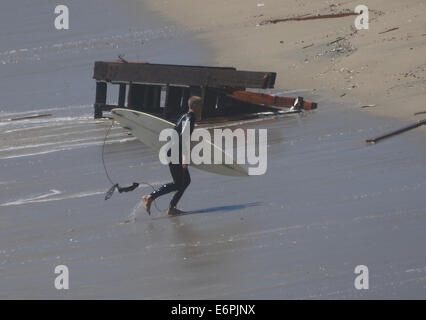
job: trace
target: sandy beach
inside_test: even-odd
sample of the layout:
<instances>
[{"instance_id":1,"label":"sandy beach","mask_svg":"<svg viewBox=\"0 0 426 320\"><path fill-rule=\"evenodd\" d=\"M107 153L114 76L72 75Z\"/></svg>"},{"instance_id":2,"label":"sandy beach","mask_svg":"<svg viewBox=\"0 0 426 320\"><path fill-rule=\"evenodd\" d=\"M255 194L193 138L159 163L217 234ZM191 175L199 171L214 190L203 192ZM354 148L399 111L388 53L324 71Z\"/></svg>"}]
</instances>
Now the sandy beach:
<instances>
[{"instance_id":1,"label":"sandy beach","mask_svg":"<svg viewBox=\"0 0 426 320\"><path fill-rule=\"evenodd\" d=\"M425 100L426 88L426 22L424 18L426 14L426 3L421 0L399 1L395 0L359 1L339 1L277 0L221 0L208 2L192 0L172 1L158 1L142 0L154 12L180 24L202 32L196 37L208 41L214 51L214 63L218 65L234 66L240 69L274 71L278 73L276 89L300 89L319 90L337 102L351 103L355 107L375 105L364 112L410 120L418 120L414 113L426 110ZM321 15L351 11L359 4L365 4L369 9L369 30L357 30L354 24L355 16L341 18L303 21L292 21L261 25L264 20L288 18L309 15ZM344 40L335 42L339 37Z\"/></svg>"},{"instance_id":2,"label":"sandy beach","mask_svg":"<svg viewBox=\"0 0 426 320\"><path fill-rule=\"evenodd\" d=\"M265 20L311 14L324 14L354 9L356 2L260 1L243 0L213 1L72 0L68 3L72 15L70 31L62 32L53 29L53 4L50 0L26 1L24 6L13 0L5 0L0 15L0 34L5 41L0 42L0 120L43 113L51 116L20 121L0 121L0 299L426 299L426 258L424 251L426 224L426 171L425 130L420 128L373 145L366 145L365 140L422 118L412 113L425 110L425 4L420 1L375 1L370 3L370 30L356 31L353 26L354 17L309 21L297 21L260 25ZM121 53L130 61L235 67L244 70L277 71L279 76L273 94L285 96L303 96L320 104L316 111L269 118L254 122L242 121L230 127L268 129L268 169L264 175L244 178L216 175L190 167L191 183L178 206L189 213L171 218L165 214L171 195L159 198L149 217L143 208L141 196L152 191L146 182L157 187L171 180L168 168L159 163L157 152L148 148L116 123L105 140L104 159L112 179L123 185L141 181L141 186L133 192L113 195L107 202L104 195L110 187L101 158L106 133L111 124L110 119L94 119L95 82L92 78L94 61L116 59ZM55 288L55 269L59 264L69 267L69 290ZM360 265L369 267L369 290L354 287L355 268ZM108 95L108 101L117 101L115 92Z\"/></svg>"}]
</instances>

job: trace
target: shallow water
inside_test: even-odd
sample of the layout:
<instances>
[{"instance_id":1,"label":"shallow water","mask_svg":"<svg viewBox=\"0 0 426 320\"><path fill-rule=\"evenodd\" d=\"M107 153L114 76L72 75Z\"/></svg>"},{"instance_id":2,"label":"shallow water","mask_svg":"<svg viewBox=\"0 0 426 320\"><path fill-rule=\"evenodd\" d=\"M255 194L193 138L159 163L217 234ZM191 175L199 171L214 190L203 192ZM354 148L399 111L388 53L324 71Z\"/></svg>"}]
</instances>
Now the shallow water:
<instances>
[{"instance_id":1,"label":"shallow water","mask_svg":"<svg viewBox=\"0 0 426 320\"><path fill-rule=\"evenodd\" d=\"M243 124L243 128L268 128L268 169L266 175L244 179L220 176L190 168L192 182L179 204L189 214L170 218L153 207L151 217L140 208L140 196L152 190L145 184L133 193L114 194L110 200L104 202L104 195L109 187L101 160L103 139L110 124L109 120L93 120L94 83L90 76L93 61L115 56L122 49L137 58L141 47L126 40L128 46L108 49L102 41L86 50L78 46L60 54L52 47L60 41L34 16L24 27L36 25L45 38L36 41L47 47L37 63L24 51L22 59L10 52L15 48L30 48L33 40L15 34L8 46L2 43L1 51L17 60L15 69L10 61L2 67L0 82L6 84L0 117L23 116L35 113L53 113L52 117L0 124L0 298L53 298L58 299L85 298L217 298L221 299L236 298L425 298L426 258L424 251L426 223L425 200L426 180L424 132L412 131L372 146L365 145L364 140L403 125L397 120L371 117L367 111L333 103L312 92L291 92L319 102L319 109L311 114L294 115ZM105 161L113 180L126 185L135 181L159 185L170 180L168 169L159 163L157 154L143 145L116 125L111 131L105 147ZM168 32L165 39L153 41L148 61L208 63L201 51L187 50L192 46L200 48L185 31ZM104 31L102 22L95 19L93 31L88 35L83 14L81 25L62 43L125 34L126 18L114 19L117 24ZM59 291L54 288L54 267L61 264L68 265L70 272L70 291ZM354 267L365 264L370 270L370 290L359 291L354 288ZM51 64L66 64L66 78L43 70ZM175 48L174 55L154 56L162 47ZM166 209L170 195L156 201L159 209ZM111 6L103 14L122 12L126 7ZM17 96L17 83L25 83L28 91ZM58 84L48 89L43 85L50 82ZM137 25L139 19L131 15L129 19ZM20 72L27 67L32 68L28 75ZM28 7L39 8L34 2L27 2ZM174 47L185 40L188 46ZM143 24L135 28L143 33ZM153 30L160 22L153 20Z\"/></svg>"},{"instance_id":2,"label":"shallow water","mask_svg":"<svg viewBox=\"0 0 426 320\"><path fill-rule=\"evenodd\" d=\"M55 30L54 25L54 11L56 4L49 0L27 1L3 0L0 15L0 81L2 97L0 104L0 119L5 113L43 109L47 106L64 107L93 103L95 84L92 78L94 62L98 60L116 60L121 53L125 59L140 61L146 60L153 63L166 62L183 64L194 63L206 63L209 57L206 45L192 39L195 33L168 23L162 22L145 9L140 0L127 0L119 1L109 0L73 1L67 4L69 8L70 30ZM118 89L109 93L108 100L117 102Z\"/></svg>"},{"instance_id":3,"label":"shallow water","mask_svg":"<svg viewBox=\"0 0 426 320\"><path fill-rule=\"evenodd\" d=\"M107 202L102 199L109 186L100 160L102 141L110 121L78 120L52 120L40 128L39 124L11 132L0 148L1 191L0 212L0 270L2 277L1 298L373 298L424 298L425 261L424 250L426 150L419 147L424 139L422 134L410 132L372 146L365 145L365 139L400 125L398 121L367 116L364 112L333 104L320 99L320 109L309 115L293 115L245 125L247 127L268 129L268 172L263 176L242 179L214 175L191 169L192 182L181 202L181 207L190 212L183 216L170 218L153 208L151 217L144 212L139 197L151 188L144 186L129 194L115 194ZM117 126L113 128L107 141L105 159L112 178L125 185L141 180L158 186L169 180L168 170L158 162L157 155ZM71 289L65 293L53 288L53 269L58 263L70 267ZM361 292L354 289L354 267L363 264L370 268L370 291ZM158 199L158 207L166 209L168 196Z\"/></svg>"}]
</instances>

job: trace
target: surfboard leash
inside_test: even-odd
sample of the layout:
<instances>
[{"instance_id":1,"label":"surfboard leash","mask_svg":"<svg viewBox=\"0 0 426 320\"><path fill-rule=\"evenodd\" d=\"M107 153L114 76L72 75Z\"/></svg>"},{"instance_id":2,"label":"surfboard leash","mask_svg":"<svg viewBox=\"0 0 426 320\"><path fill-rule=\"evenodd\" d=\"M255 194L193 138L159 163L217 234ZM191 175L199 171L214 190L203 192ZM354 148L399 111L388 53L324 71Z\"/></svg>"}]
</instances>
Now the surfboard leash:
<instances>
[{"instance_id":1,"label":"surfboard leash","mask_svg":"<svg viewBox=\"0 0 426 320\"><path fill-rule=\"evenodd\" d=\"M120 193L133 191L138 188L141 184L144 184L152 188L153 192L155 190L154 186L149 183L145 182L135 182L130 186L126 187L122 187L117 183L114 182L111 178L105 163L104 155L105 151L105 147L108 136L114 124L114 121L112 121L105 135L102 148L102 161L105 173L107 178L111 184L111 185L110 189L106 192L105 197L104 199L107 200L111 198L115 191L116 190ZM156 209L160 212L163 212L158 207L155 200L153 201Z\"/></svg>"}]
</instances>

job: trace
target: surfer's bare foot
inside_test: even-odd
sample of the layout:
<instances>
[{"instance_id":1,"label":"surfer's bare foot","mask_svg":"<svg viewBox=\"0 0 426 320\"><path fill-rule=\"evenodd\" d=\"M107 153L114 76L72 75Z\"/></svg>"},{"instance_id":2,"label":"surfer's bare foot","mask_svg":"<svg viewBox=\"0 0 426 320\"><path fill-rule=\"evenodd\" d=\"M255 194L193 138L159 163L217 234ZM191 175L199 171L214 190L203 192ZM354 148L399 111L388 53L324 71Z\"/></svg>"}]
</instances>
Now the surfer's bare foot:
<instances>
[{"instance_id":1,"label":"surfer's bare foot","mask_svg":"<svg viewBox=\"0 0 426 320\"><path fill-rule=\"evenodd\" d=\"M153 200L152 201L152 196L150 195L144 195L142 198L144 202L145 208L149 215L151 214L150 209L151 209L151 205Z\"/></svg>"},{"instance_id":2,"label":"surfer's bare foot","mask_svg":"<svg viewBox=\"0 0 426 320\"><path fill-rule=\"evenodd\" d=\"M169 207L167 211L167 215L172 216L177 214L177 210L176 207Z\"/></svg>"}]
</instances>

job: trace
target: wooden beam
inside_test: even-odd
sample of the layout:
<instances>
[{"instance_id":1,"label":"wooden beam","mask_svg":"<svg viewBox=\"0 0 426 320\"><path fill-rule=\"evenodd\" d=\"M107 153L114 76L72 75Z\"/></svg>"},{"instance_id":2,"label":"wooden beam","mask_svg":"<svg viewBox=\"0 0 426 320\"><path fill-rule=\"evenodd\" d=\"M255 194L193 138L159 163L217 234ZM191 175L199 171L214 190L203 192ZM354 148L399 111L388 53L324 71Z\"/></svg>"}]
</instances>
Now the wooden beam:
<instances>
[{"instance_id":1,"label":"wooden beam","mask_svg":"<svg viewBox=\"0 0 426 320\"><path fill-rule=\"evenodd\" d=\"M115 108L119 108L119 106L117 105L101 104L98 105L98 106L101 111L110 111Z\"/></svg>"},{"instance_id":2,"label":"wooden beam","mask_svg":"<svg viewBox=\"0 0 426 320\"><path fill-rule=\"evenodd\" d=\"M381 136L374 138L366 140L367 143L374 144L384 139L397 135L410 130L414 129L423 125L426 125L426 119L425 119L417 122L404 127L385 134Z\"/></svg>"},{"instance_id":3,"label":"wooden beam","mask_svg":"<svg viewBox=\"0 0 426 320\"><path fill-rule=\"evenodd\" d=\"M232 68L205 67L197 66L187 66L171 65L110 62L97 61L95 64L93 78L98 81L117 82L127 82L153 84L166 84L190 86L228 87L261 88L273 88L275 83L276 76L276 72L263 72L239 71Z\"/></svg>"},{"instance_id":4,"label":"wooden beam","mask_svg":"<svg viewBox=\"0 0 426 320\"><path fill-rule=\"evenodd\" d=\"M121 108L125 107L126 89L126 84L120 84L119 87L119 97L118 106Z\"/></svg>"},{"instance_id":5,"label":"wooden beam","mask_svg":"<svg viewBox=\"0 0 426 320\"><path fill-rule=\"evenodd\" d=\"M130 82L129 85L129 87L127 95L127 107L131 108L131 103L130 103L132 99L132 97L133 89L132 91L133 83Z\"/></svg>"},{"instance_id":6,"label":"wooden beam","mask_svg":"<svg viewBox=\"0 0 426 320\"><path fill-rule=\"evenodd\" d=\"M239 100L261 105L277 107L292 107L296 99L296 98L277 96L275 95L259 93L247 91L235 91L227 95L231 97ZM304 101L300 101L300 109L308 110L317 109L317 104L307 100L302 100Z\"/></svg>"},{"instance_id":7,"label":"wooden beam","mask_svg":"<svg viewBox=\"0 0 426 320\"><path fill-rule=\"evenodd\" d=\"M144 99L143 104L143 110L148 111L154 111L158 112L162 110L160 110L161 90L161 86L153 85L145 85Z\"/></svg>"},{"instance_id":8,"label":"wooden beam","mask_svg":"<svg viewBox=\"0 0 426 320\"><path fill-rule=\"evenodd\" d=\"M155 103L156 109L162 109L161 102L161 98L163 90L164 89L160 86L157 87L158 92L156 94L156 98Z\"/></svg>"},{"instance_id":9,"label":"wooden beam","mask_svg":"<svg viewBox=\"0 0 426 320\"><path fill-rule=\"evenodd\" d=\"M144 97L146 89L146 85L136 84L132 83L132 84L129 88L128 108L129 107L134 110L143 111L144 109Z\"/></svg>"},{"instance_id":10,"label":"wooden beam","mask_svg":"<svg viewBox=\"0 0 426 320\"><path fill-rule=\"evenodd\" d=\"M260 22L260 25L271 24L275 24L280 22L295 21L304 21L309 20L326 19L339 18L358 15L358 13L352 12L341 12L339 13L334 13L322 15L307 15L296 17L277 19L263 20L265 21Z\"/></svg>"},{"instance_id":11,"label":"wooden beam","mask_svg":"<svg viewBox=\"0 0 426 320\"><path fill-rule=\"evenodd\" d=\"M182 113L187 113L189 108L188 101L190 97L190 88L183 88L182 93L182 98L181 109Z\"/></svg>"},{"instance_id":12,"label":"wooden beam","mask_svg":"<svg viewBox=\"0 0 426 320\"><path fill-rule=\"evenodd\" d=\"M33 115L21 117L12 118L0 119L0 122L5 122L18 121L32 119L47 117L49 117L53 115L51 114L35 114L37 115Z\"/></svg>"},{"instance_id":13,"label":"wooden beam","mask_svg":"<svg viewBox=\"0 0 426 320\"><path fill-rule=\"evenodd\" d=\"M152 101L151 110L155 112L162 112L160 104L161 102L161 86L151 86L151 93Z\"/></svg>"},{"instance_id":14,"label":"wooden beam","mask_svg":"<svg viewBox=\"0 0 426 320\"><path fill-rule=\"evenodd\" d=\"M95 119L100 118L102 118L102 110L100 106L106 104L107 94L107 84L104 82L97 82L96 85L96 95L94 107L94 117Z\"/></svg>"}]
</instances>

